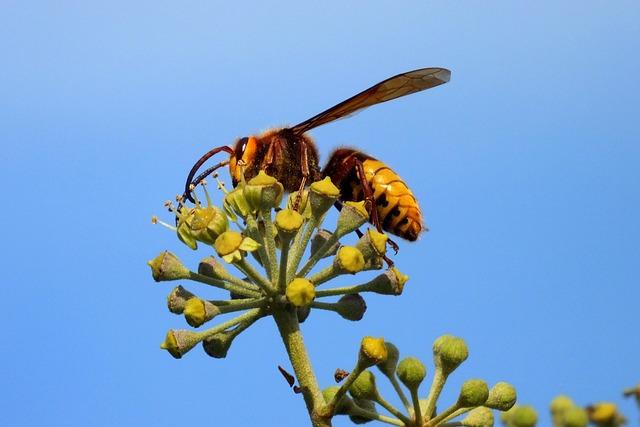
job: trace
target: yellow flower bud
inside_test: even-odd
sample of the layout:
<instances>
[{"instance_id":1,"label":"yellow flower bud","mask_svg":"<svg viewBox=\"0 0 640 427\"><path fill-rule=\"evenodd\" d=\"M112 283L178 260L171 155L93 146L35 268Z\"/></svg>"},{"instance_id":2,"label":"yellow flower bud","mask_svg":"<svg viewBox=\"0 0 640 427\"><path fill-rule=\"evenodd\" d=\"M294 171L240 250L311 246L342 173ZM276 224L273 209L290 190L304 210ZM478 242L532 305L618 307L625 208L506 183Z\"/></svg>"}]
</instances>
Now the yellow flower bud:
<instances>
[{"instance_id":1,"label":"yellow flower bud","mask_svg":"<svg viewBox=\"0 0 640 427\"><path fill-rule=\"evenodd\" d=\"M190 233L193 238L201 242L209 245L213 244L217 237L228 229L228 223L227 216L218 208L214 206L193 208L193 219L187 224L190 228Z\"/></svg>"},{"instance_id":2,"label":"yellow flower bud","mask_svg":"<svg viewBox=\"0 0 640 427\"><path fill-rule=\"evenodd\" d=\"M238 186L232 191L226 194L223 203L223 207L228 216L233 220L236 221L238 216L244 219L251 213L251 209L244 195L243 187Z\"/></svg>"},{"instance_id":3,"label":"yellow flower bud","mask_svg":"<svg viewBox=\"0 0 640 427\"><path fill-rule=\"evenodd\" d=\"M288 301L296 307L309 306L315 297L315 288L311 282L303 278L296 278L290 282L286 289L286 296Z\"/></svg>"},{"instance_id":4,"label":"yellow flower bud","mask_svg":"<svg viewBox=\"0 0 640 427\"><path fill-rule=\"evenodd\" d=\"M219 236L215 241L214 247L219 256L223 257L230 254L239 249L243 239L243 237L241 233L234 231L227 231Z\"/></svg>"},{"instance_id":5,"label":"yellow flower bud","mask_svg":"<svg viewBox=\"0 0 640 427\"><path fill-rule=\"evenodd\" d=\"M359 355L359 362L365 367L372 366L385 361L388 356L387 349L383 338L364 337L361 343Z\"/></svg>"},{"instance_id":6,"label":"yellow flower bud","mask_svg":"<svg viewBox=\"0 0 640 427\"><path fill-rule=\"evenodd\" d=\"M342 246L338 251L334 261L335 268L344 272L354 274L360 272L364 267L365 263L363 255L359 250L351 246Z\"/></svg>"},{"instance_id":7,"label":"yellow flower bud","mask_svg":"<svg viewBox=\"0 0 640 427\"><path fill-rule=\"evenodd\" d=\"M280 205L284 191L282 184L278 182L275 178L268 175L262 170L244 186L243 193L252 211L263 211L272 209Z\"/></svg>"},{"instance_id":8,"label":"yellow flower bud","mask_svg":"<svg viewBox=\"0 0 640 427\"><path fill-rule=\"evenodd\" d=\"M212 319L220 313L220 309L216 306L209 302L196 297L193 297L186 302L184 309L184 315L187 322L190 326L197 327Z\"/></svg>"},{"instance_id":9,"label":"yellow flower bud","mask_svg":"<svg viewBox=\"0 0 640 427\"><path fill-rule=\"evenodd\" d=\"M291 240L302 226L304 222L304 218L301 214L293 210L286 208L288 209L283 209L278 212L275 217L275 225L279 233L281 239L287 242Z\"/></svg>"},{"instance_id":10,"label":"yellow flower bud","mask_svg":"<svg viewBox=\"0 0 640 427\"><path fill-rule=\"evenodd\" d=\"M341 237L357 229L365 223L369 221L369 214L366 209L364 201L358 202L352 202L348 201L344 203L337 220L337 226L334 233L337 237Z\"/></svg>"},{"instance_id":11,"label":"yellow flower bud","mask_svg":"<svg viewBox=\"0 0 640 427\"><path fill-rule=\"evenodd\" d=\"M589 415L590 421L596 424L602 424L609 423L613 422L616 418L618 414L617 409L617 405L613 403L609 402L599 402L589 407Z\"/></svg>"},{"instance_id":12,"label":"yellow flower bud","mask_svg":"<svg viewBox=\"0 0 640 427\"><path fill-rule=\"evenodd\" d=\"M174 358L179 359L196 345L201 340L200 335L188 330L169 330L164 341L160 347L168 351Z\"/></svg>"}]
</instances>

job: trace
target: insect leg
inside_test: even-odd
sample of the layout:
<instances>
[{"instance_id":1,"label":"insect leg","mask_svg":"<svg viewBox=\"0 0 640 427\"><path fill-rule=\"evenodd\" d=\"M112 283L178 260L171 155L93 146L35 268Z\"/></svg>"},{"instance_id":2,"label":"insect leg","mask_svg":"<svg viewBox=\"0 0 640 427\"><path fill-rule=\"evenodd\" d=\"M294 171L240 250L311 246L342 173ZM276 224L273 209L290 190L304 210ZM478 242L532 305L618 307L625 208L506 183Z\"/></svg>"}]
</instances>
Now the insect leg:
<instances>
[{"instance_id":1,"label":"insect leg","mask_svg":"<svg viewBox=\"0 0 640 427\"><path fill-rule=\"evenodd\" d=\"M191 195L191 191L190 187L193 182L193 178L197 172L200 167L210 158L219 152L223 151L231 155L233 154L233 148L226 146L222 146L213 149L203 155L194 165L190 171L187 178L185 185L184 196L190 201L195 203L195 202ZM201 181L202 177L199 181L197 182Z\"/></svg>"},{"instance_id":2,"label":"insect leg","mask_svg":"<svg viewBox=\"0 0 640 427\"><path fill-rule=\"evenodd\" d=\"M300 164L301 168L302 178L300 185L294 204L293 209L297 211L299 207L304 189L308 178L310 175L308 160L307 145L302 139L300 142Z\"/></svg>"}]
</instances>

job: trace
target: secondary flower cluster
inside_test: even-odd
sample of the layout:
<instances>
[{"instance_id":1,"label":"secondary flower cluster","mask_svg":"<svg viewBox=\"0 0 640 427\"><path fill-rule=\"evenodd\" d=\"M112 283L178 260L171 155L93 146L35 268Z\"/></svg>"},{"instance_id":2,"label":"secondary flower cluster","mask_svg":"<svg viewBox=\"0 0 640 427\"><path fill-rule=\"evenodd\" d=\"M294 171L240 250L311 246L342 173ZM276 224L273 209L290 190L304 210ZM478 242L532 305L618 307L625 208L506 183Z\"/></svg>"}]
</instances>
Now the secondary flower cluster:
<instances>
[{"instance_id":1,"label":"secondary flower cluster","mask_svg":"<svg viewBox=\"0 0 640 427\"><path fill-rule=\"evenodd\" d=\"M491 427L495 423L492 410L507 411L514 406L516 399L516 391L509 383L500 382L489 388L486 382L480 379L469 379L462 384L457 400L443 410L436 411L436 403L450 374L468 358L468 350L466 344L462 339L452 336L446 335L438 338L433 345L433 360L435 368L428 394L425 398L421 398L419 388L427 375L427 367L416 357L407 357L400 360L399 352L396 346L379 338L366 337L362 341L358 360L350 375L340 370L335 379L343 383L339 386L332 386L323 391L327 404L326 411L332 414L348 415L353 422L358 424L372 420L376 420L398 426L427 427L446 426ZM399 410L381 395L376 385L376 377L370 369L374 365L390 382L404 406L405 411ZM376 404L385 409L391 416L378 414ZM409 399L401 385L401 383L409 393ZM467 415L459 421L454 421L463 415Z\"/></svg>"},{"instance_id":2,"label":"secondary flower cluster","mask_svg":"<svg viewBox=\"0 0 640 427\"><path fill-rule=\"evenodd\" d=\"M553 399L549 407L552 424L553 427L586 427L589 425L600 427L620 427L626 423L626 419L622 416L618 410L617 405L611 402L600 402L583 408L575 404L573 400L569 397L564 395L560 395ZM501 418L503 424L507 427L533 427L537 425L538 421L538 415L534 408L530 406L522 406L516 405L509 411L504 413Z\"/></svg>"},{"instance_id":3,"label":"secondary flower cluster","mask_svg":"<svg viewBox=\"0 0 640 427\"><path fill-rule=\"evenodd\" d=\"M339 191L329 178L314 183L301 194L295 193L290 196L284 208L279 208L283 198L283 186L275 179L262 172L225 195L223 207L214 206L204 186L206 205L197 199L192 208L180 202L178 209L167 205L177 218L176 228L154 219L175 231L179 240L195 251L202 244L215 253L202 259L196 271L189 270L174 254L165 251L149 262L155 281L189 280L228 291L230 296L228 300L207 300L181 286L175 287L168 296L168 308L173 313L183 315L188 325L198 328L219 315L241 311L238 316L206 330L200 331L181 329L169 331L161 347L178 359L200 342L208 355L218 358L225 357L234 339L260 318L271 315L277 310L296 308L299 321L304 321L312 309L330 310L351 321L361 320L367 307L361 293L368 292L389 295L401 295L407 277L395 268L390 268L365 283L323 290L320 286L337 276L352 275L365 270L382 270L388 236L373 229L366 230L353 246L342 245L339 240L367 223L369 215L363 203L343 202L335 227L331 231L321 228L327 213L338 200ZM240 274L235 276L226 268L231 264ZM315 268L324 258L330 261L322 268ZM339 300L327 302L323 299L338 296Z\"/></svg>"}]
</instances>

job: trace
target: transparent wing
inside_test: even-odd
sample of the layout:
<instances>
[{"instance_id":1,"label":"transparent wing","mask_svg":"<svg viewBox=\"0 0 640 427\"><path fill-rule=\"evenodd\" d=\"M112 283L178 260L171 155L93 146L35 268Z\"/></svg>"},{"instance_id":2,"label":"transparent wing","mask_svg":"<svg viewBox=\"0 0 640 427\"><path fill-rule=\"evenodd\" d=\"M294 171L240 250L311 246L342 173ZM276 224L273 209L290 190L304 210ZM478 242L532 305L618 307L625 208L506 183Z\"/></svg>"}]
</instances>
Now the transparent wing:
<instances>
[{"instance_id":1,"label":"transparent wing","mask_svg":"<svg viewBox=\"0 0 640 427\"><path fill-rule=\"evenodd\" d=\"M449 70L442 68L424 68L400 74L385 80L299 124L290 129L296 134L302 134L316 127L347 116L367 107L441 85L448 82L451 74Z\"/></svg>"}]
</instances>

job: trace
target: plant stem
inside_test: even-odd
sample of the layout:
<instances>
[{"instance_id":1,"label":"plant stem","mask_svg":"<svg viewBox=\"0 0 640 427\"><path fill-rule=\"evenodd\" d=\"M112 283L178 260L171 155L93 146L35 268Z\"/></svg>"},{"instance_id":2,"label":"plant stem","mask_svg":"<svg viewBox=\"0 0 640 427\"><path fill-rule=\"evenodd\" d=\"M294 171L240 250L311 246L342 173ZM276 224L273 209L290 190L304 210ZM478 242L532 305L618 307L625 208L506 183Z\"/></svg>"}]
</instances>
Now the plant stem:
<instances>
[{"instance_id":1,"label":"plant stem","mask_svg":"<svg viewBox=\"0 0 640 427\"><path fill-rule=\"evenodd\" d=\"M280 261L278 281L278 288L279 292L283 294L286 290L286 287L289 282L289 280L287 268L288 264L289 252L291 242L291 238L285 238L281 237L281 248Z\"/></svg>"},{"instance_id":2,"label":"plant stem","mask_svg":"<svg viewBox=\"0 0 640 427\"><path fill-rule=\"evenodd\" d=\"M417 426L423 426L424 422L419 400L418 391L418 387L415 387L411 389L411 396L413 404L414 411L416 423Z\"/></svg>"},{"instance_id":3,"label":"plant stem","mask_svg":"<svg viewBox=\"0 0 640 427\"><path fill-rule=\"evenodd\" d=\"M358 406L356 406L351 410L350 415L354 415L370 419L397 426L405 426L406 424L399 420L394 418L378 414L377 412L367 410Z\"/></svg>"},{"instance_id":4,"label":"plant stem","mask_svg":"<svg viewBox=\"0 0 640 427\"><path fill-rule=\"evenodd\" d=\"M410 425L412 424L411 420L383 398L379 393L376 398L376 402L397 418L402 421L406 425Z\"/></svg>"},{"instance_id":5,"label":"plant stem","mask_svg":"<svg viewBox=\"0 0 640 427\"><path fill-rule=\"evenodd\" d=\"M397 378L392 374L391 376L387 376L388 380L389 380L400 399L407 410L410 410L412 407L411 403L408 400Z\"/></svg>"},{"instance_id":6,"label":"plant stem","mask_svg":"<svg viewBox=\"0 0 640 427\"><path fill-rule=\"evenodd\" d=\"M281 336L297 379L300 385L305 402L311 421L313 427L331 427L331 417L324 416L320 414L320 410L325 406L324 398L318 385L316 377L311 365L306 349L295 312L289 308L280 308L274 311L273 316Z\"/></svg>"},{"instance_id":7,"label":"plant stem","mask_svg":"<svg viewBox=\"0 0 640 427\"><path fill-rule=\"evenodd\" d=\"M271 215L271 210L261 212L261 217L265 227L265 240L267 256L267 263L264 267L269 273L268 275L273 283L278 283L278 272L275 237L276 231Z\"/></svg>"},{"instance_id":8,"label":"plant stem","mask_svg":"<svg viewBox=\"0 0 640 427\"><path fill-rule=\"evenodd\" d=\"M263 276L243 257L241 260L233 264L246 275L267 294L271 295L275 292L270 282Z\"/></svg>"},{"instance_id":9,"label":"plant stem","mask_svg":"<svg viewBox=\"0 0 640 427\"><path fill-rule=\"evenodd\" d=\"M319 221L312 217L307 221L305 223L304 230L300 230L296 236L292 245L292 251L291 251L287 268L287 277L293 278L295 272L299 265L305 250L306 249L314 229L319 225Z\"/></svg>"},{"instance_id":10,"label":"plant stem","mask_svg":"<svg viewBox=\"0 0 640 427\"><path fill-rule=\"evenodd\" d=\"M257 289L253 290L247 287L252 285L238 279L238 283L230 283L224 280L216 279L194 272L190 272L190 280L196 281L227 290L228 291L236 293L243 296L253 298L262 296ZM241 286L242 282L245 286Z\"/></svg>"},{"instance_id":11,"label":"plant stem","mask_svg":"<svg viewBox=\"0 0 640 427\"><path fill-rule=\"evenodd\" d=\"M443 373L441 368L436 367L433 380L430 389L427 399L427 403L425 413L423 414L425 421L430 420L433 414L436 402L444 386L446 380L446 376Z\"/></svg>"}]
</instances>

